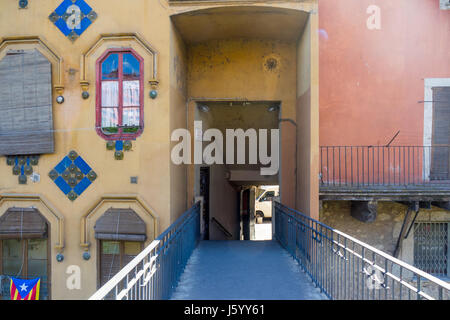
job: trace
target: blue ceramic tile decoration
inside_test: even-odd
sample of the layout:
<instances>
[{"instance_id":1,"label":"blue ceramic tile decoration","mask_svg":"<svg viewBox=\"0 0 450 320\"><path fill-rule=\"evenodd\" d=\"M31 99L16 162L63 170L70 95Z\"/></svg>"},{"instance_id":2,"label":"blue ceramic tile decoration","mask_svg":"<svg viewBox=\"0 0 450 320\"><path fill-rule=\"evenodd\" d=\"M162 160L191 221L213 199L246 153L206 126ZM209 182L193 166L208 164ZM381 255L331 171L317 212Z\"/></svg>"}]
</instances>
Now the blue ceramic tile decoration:
<instances>
[{"instance_id":1,"label":"blue ceramic tile decoration","mask_svg":"<svg viewBox=\"0 0 450 320\"><path fill-rule=\"evenodd\" d=\"M116 141L107 141L106 146L107 150L115 150L114 152L114 156L116 160L122 160L124 157L124 151L130 151L132 147L132 142L128 140L122 141L124 140L118 140Z\"/></svg>"},{"instance_id":2,"label":"blue ceramic tile decoration","mask_svg":"<svg viewBox=\"0 0 450 320\"><path fill-rule=\"evenodd\" d=\"M123 149L123 141L116 141L115 145L116 149L116 151L122 151Z\"/></svg>"},{"instance_id":3,"label":"blue ceramic tile decoration","mask_svg":"<svg viewBox=\"0 0 450 320\"><path fill-rule=\"evenodd\" d=\"M72 201L73 201L85 191L97 177L96 173L92 169L81 156L80 156L74 151L72 151L66 156L50 171L49 176L65 195Z\"/></svg>"},{"instance_id":4,"label":"blue ceramic tile decoration","mask_svg":"<svg viewBox=\"0 0 450 320\"><path fill-rule=\"evenodd\" d=\"M50 21L66 36L73 42L97 19L97 13L87 4L85 0L64 0L49 16Z\"/></svg>"},{"instance_id":5,"label":"blue ceramic tile decoration","mask_svg":"<svg viewBox=\"0 0 450 320\"><path fill-rule=\"evenodd\" d=\"M19 179L19 184L27 184L27 176L33 175L33 166L38 165L39 155L21 155L19 156L7 156L7 165L12 166L12 171L13 175L17 175Z\"/></svg>"}]
</instances>

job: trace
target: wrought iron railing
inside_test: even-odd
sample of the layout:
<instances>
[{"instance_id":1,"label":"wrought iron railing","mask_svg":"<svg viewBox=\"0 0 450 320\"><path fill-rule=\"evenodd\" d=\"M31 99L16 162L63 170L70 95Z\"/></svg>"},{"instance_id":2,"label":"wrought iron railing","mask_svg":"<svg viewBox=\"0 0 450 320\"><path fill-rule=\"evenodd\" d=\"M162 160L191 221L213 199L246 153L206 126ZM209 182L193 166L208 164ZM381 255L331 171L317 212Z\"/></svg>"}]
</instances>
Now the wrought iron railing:
<instances>
[{"instance_id":1,"label":"wrought iron railing","mask_svg":"<svg viewBox=\"0 0 450 320\"><path fill-rule=\"evenodd\" d=\"M321 186L330 187L340 187L345 186L349 187L372 186L397 186L428 185L433 184L437 187L446 182L450 184L450 146L320 146L320 180Z\"/></svg>"},{"instance_id":2,"label":"wrought iron railing","mask_svg":"<svg viewBox=\"0 0 450 320\"><path fill-rule=\"evenodd\" d=\"M430 221L422 222L424 221L414 223L414 265L426 272L436 276L450 278L450 248L449 243L450 227L450 223L446 222Z\"/></svg>"},{"instance_id":3,"label":"wrought iron railing","mask_svg":"<svg viewBox=\"0 0 450 320\"><path fill-rule=\"evenodd\" d=\"M195 248L200 238L200 202L197 202L193 207L186 212L156 239L94 294L90 298L90 300L102 300L106 299L125 300L162 300L170 298L172 291L176 286L180 276L183 271L188 259Z\"/></svg>"},{"instance_id":4,"label":"wrought iron railing","mask_svg":"<svg viewBox=\"0 0 450 320\"><path fill-rule=\"evenodd\" d=\"M396 300L423 299L450 299L450 285L443 281L348 235L332 228L297 211L275 202L275 234L276 238L298 262L302 269L309 275L316 286L329 298L342 300L353 299L357 300L374 299Z\"/></svg>"}]
</instances>

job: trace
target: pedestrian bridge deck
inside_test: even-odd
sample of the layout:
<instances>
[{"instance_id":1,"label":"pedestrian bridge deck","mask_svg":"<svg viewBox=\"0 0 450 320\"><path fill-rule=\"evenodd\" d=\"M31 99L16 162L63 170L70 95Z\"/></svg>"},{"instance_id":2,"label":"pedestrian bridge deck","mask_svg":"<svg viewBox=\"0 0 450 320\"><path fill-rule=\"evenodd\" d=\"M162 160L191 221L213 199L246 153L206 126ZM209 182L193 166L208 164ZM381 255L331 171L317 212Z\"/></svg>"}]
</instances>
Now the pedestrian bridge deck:
<instances>
[{"instance_id":1,"label":"pedestrian bridge deck","mask_svg":"<svg viewBox=\"0 0 450 320\"><path fill-rule=\"evenodd\" d=\"M179 283L172 296L171 300L308 300L327 299L313 283L309 276L303 272L298 264L277 241L201 241L192 254L180 279Z\"/></svg>"},{"instance_id":2,"label":"pedestrian bridge deck","mask_svg":"<svg viewBox=\"0 0 450 320\"><path fill-rule=\"evenodd\" d=\"M112 299L121 300L164 300L168 299L211 300L288 300L315 299L400 300L435 300L448 300L450 296L450 284L344 233L328 226L276 201L274 211L275 241L200 241L200 202L197 202L137 256L89 298L92 300ZM323 295L315 286L322 288Z\"/></svg>"}]
</instances>

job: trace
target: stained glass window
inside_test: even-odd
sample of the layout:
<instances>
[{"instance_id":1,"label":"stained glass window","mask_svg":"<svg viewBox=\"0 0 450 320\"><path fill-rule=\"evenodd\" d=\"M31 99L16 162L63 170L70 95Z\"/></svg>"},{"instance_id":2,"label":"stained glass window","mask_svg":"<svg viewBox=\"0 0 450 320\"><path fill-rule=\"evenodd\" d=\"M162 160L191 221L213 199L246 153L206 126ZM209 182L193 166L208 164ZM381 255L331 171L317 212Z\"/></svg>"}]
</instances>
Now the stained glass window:
<instances>
[{"instance_id":1,"label":"stained glass window","mask_svg":"<svg viewBox=\"0 0 450 320\"><path fill-rule=\"evenodd\" d=\"M106 52L98 61L99 67L97 95L98 95L97 106L97 130L100 135L108 140L124 140L133 139L142 132L143 124L143 60L132 50L113 49Z\"/></svg>"}]
</instances>

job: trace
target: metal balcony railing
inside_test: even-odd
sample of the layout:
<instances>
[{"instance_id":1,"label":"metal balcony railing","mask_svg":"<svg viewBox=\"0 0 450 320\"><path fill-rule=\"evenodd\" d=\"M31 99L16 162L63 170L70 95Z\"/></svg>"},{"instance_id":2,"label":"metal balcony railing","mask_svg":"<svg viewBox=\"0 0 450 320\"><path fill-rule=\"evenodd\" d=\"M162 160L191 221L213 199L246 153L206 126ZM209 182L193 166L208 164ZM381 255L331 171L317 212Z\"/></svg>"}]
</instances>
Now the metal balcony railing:
<instances>
[{"instance_id":1,"label":"metal balcony railing","mask_svg":"<svg viewBox=\"0 0 450 320\"><path fill-rule=\"evenodd\" d=\"M108 299L117 300L161 300L169 298L178 281L191 254L195 248L200 238L200 202L197 202L193 207L186 212L137 256L104 285L93 295L90 298L90 300L104 300Z\"/></svg>"},{"instance_id":2,"label":"metal balcony railing","mask_svg":"<svg viewBox=\"0 0 450 320\"><path fill-rule=\"evenodd\" d=\"M320 146L320 183L322 187L331 187L398 186L432 186L438 188L443 185L450 185L450 146Z\"/></svg>"},{"instance_id":3,"label":"metal balcony railing","mask_svg":"<svg viewBox=\"0 0 450 320\"><path fill-rule=\"evenodd\" d=\"M276 238L298 262L302 269L307 273L318 288L331 299L346 300L379 300L408 300L417 299L431 300L438 299L447 301L450 297L450 285L443 281L348 235L332 228L297 211L275 202L275 234Z\"/></svg>"}]
</instances>

